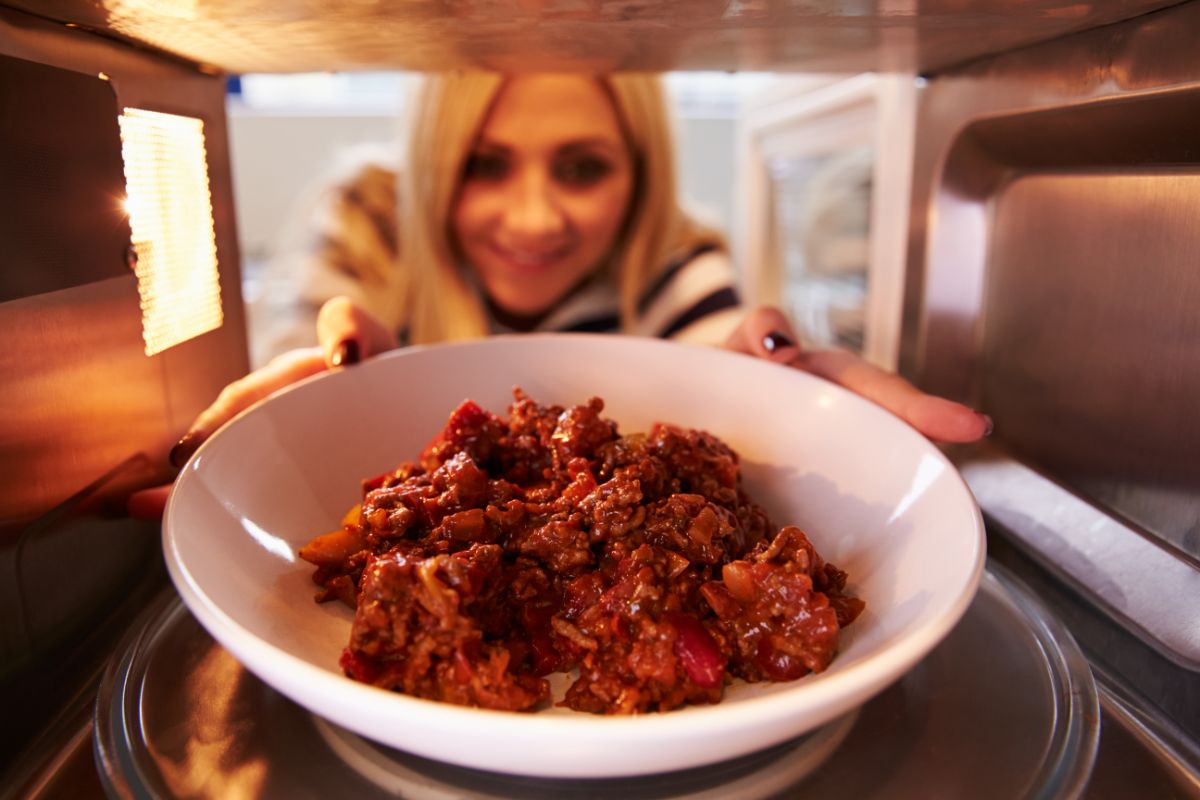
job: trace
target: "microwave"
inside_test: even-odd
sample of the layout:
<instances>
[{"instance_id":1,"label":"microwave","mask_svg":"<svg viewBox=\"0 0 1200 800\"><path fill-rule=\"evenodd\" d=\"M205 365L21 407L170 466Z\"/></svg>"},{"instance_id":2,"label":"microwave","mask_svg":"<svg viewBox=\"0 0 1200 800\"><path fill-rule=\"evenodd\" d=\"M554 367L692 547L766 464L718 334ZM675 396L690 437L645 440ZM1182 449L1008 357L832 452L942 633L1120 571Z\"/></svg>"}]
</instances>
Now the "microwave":
<instances>
[{"instance_id":1,"label":"microwave","mask_svg":"<svg viewBox=\"0 0 1200 800\"><path fill-rule=\"evenodd\" d=\"M240 6L203 0L0 0L0 192L5 245L0 280L4 412L0 427L0 597L0 675L4 712L0 797L163 797L237 789L233 767L226 783L188 783L187 763L206 735L227 735L254 751L276 797L321 786L317 771L372 793L435 796L397 787L403 775L440 796L559 796L570 787L507 782L394 758L364 764L307 731L315 724L227 658L179 604L163 568L158 525L130 518L123 504L131 491L171 479L166 453L198 412L251 365L227 99L230 79L249 74L460 69L772 72L789 77L742 108L736 120L730 238L745 299L783 306L813 344L848 347L930 391L971 403L994 417L996 432L981 444L946 448L980 505L987 526L989 587L961 653L980 660L977 676L923 672L866 706L847 739L773 796L806 797L849 785L859 796L1200 797L1200 339L1200 60L1200 2L753 2L332 3L271 0ZM223 732L207 728L204 679L253 692ZM753 779L800 750L736 766L747 796L769 796ZM677 786L595 786L593 796L683 796ZM691 776L688 791L719 792L729 776ZM834 197L848 198L835 217L821 216ZM268 749L257 745L266 730L282 737ZM163 213L130 213L138 202Z\"/></svg>"}]
</instances>

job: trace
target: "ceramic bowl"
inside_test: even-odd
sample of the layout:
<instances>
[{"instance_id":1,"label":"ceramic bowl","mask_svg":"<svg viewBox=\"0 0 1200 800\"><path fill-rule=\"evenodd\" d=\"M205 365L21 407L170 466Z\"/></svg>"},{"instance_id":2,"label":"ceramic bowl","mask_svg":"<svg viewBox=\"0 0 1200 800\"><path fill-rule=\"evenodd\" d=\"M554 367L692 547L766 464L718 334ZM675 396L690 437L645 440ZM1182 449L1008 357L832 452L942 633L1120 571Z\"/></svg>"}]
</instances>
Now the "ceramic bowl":
<instances>
[{"instance_id":1,"label":"ceramic bowl","mask_svg":"<svg viewBox=\"0 0 1200 800\"><path fill-rule=\"evenodd\" d=\"M959 620L975 593L984 563L984 530L978 508L959 474L939 450L912 428L861 397L800 371L720 350L631 337L579 335L526 335L403 350L308 380L268 398L231 421L198 450L176 481L164 519L165 554L172 578L189 609L218 642L265 682L315 714L375 742L453 764L494 771L548 777L609 777L656 773L714 763L783 742L848 713L891 684L930 651ZM332 528L359 498L360 481L414 458L465 398L503 416L517 385L542 404L574 405L598 395L623 434L647 430L657 420L712 431L741 454L745 487L778 524L799 524L825 558L850 573L849 590L866 601L866 612L842 633L839 653L826 671L786 683L732 684L721 703L616 719L553 708L531 714L458 707L386 691L344 678L337 661L348 639L353 612L339 603L315 604L310 565L296 558L299 547Z\"/></svg>"}]
</instances>

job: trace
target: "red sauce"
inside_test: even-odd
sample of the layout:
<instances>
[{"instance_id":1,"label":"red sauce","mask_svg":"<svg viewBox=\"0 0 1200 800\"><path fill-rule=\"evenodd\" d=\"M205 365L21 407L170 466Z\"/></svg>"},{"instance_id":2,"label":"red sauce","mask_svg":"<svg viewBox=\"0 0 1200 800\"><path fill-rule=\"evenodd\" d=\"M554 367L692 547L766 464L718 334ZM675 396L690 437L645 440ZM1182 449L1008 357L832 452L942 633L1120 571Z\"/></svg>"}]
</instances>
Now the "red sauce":
<instances>
[{"instance_id":1,"label":"red sauce","mask_svg":"<svg viewBox=\"0 0 1200 800\"><path fill-rule=\"evenodd\" d=\"M548 673L578 671L561 704L576 710L612 714L668 710L688 703L717 703L729 681L789 681L825 669L836 654L838 631L861 613L863 602L845 593L846 574L821 559L804 533L793 525L777 529L741 487L737 453L711 434L660 423L644 434L621 435L597 398L570 408L539 405L518 390L505 420L467 401L452 413L444 429L415 460L364 482L360 513L339 530L313 540L299 555L317 566L318 600L340 599L356 609L350 639L341 661L345 674L357 680L428 699L505 710L532 710L549 702Z\"/></svg>"}]
</instances>

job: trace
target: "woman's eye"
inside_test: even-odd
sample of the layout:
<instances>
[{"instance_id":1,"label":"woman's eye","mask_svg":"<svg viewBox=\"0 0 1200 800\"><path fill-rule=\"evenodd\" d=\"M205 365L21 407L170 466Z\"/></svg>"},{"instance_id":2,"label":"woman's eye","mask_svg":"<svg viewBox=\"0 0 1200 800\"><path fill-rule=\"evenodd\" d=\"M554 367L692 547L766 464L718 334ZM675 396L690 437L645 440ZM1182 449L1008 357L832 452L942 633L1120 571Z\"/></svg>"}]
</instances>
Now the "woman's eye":
<instances>
[{"instance_id":1,"label":"woman's eye","mask_svg":"<svg viewBox=\"0 0 1200 800\"><path fill-rule=\"evenodd\" d=\"M559 160L553 166L553 174L556 180L568 185L578 187L587 187L600 181L611 172L612 167L608 160L595 156L575 156Z\"/></svg>"},{"instance_id":2,"label":"woman's eye","mask_svg":"<svg viewBox=\"0 0 1200 800\"><path fill-rule=\"evenodd\" d=\"M465 178L487 181L498 181L503 179L507 176L509 168L509 160L500 154L472 154L468 159L464 171Z\"/></svg>"}]
</instances>

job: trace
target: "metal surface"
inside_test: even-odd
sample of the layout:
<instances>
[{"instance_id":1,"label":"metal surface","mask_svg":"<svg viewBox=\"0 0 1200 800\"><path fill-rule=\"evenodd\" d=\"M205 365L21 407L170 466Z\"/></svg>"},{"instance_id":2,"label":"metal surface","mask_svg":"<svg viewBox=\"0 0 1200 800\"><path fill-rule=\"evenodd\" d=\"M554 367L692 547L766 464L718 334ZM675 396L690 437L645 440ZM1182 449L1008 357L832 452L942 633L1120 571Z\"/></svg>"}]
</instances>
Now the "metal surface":
<instances>
[{"instance_id":1,"label":"metal surface","mask_svg":"<svg viewBox=\"0 0 1200 800\"><path fill-rule=\"evenodd\" d=\"M1086 662L1064 630L1011 579L991 571L962 622L920 665L850 718L796 741L736 761L664 776L596 781L541 780L465 770L379 747L314 717L251 676L206 634L179 602L171 597L111 664L97 699L96 746L103 777L115 797L220 797L238 794L290 798L330 796L433 798L568 797L673 798L825 797L831 793L858 798L1062 798L1082 796L1093 764L1099 726L1096 689Z\"/></svg>"},{"instance_id":2,"label":"metal surface","mask_svg":"<svg viewBox=\"0 0 1200 800\"><path fill-rule=\"evenodd\" d=\"M120 200L124 193L120 140L117 123L118 110L111 84L97 76L63 70L23 60L0 56L0 85L5 86L0 117L0 186L0 242L4 242L0 274L0 302L70 287L100 278L125 276L130 231Z\"/></svg>"},{"instance_id":3,"label":"metal surface","mask_svg":"<svg viewBox=\"0 0 1200 800\"><path fill-rule=\"evenodd\" d=\"M148 44L198 63L234 72L292 72L363 69L629 70L754 70L836 72L929 70L1143 14L1173 4L1162 0L1067 1L1059 0L815 0L804 2L704 0L624 0L503 2L499 0L424 3L405 0L347 3L334 0L171 0L6 0L10 5Z\"/></svg>"},{"instance_id":4,"label":"metal surface","mask_svg":"<svg viewBox=\"0 0 1200 800\"><path fill-rule=\"evenodd\" d=\"M1200 4L1189 3L1128 22L985 60L929 80L919 96L902 369L929 391L970 400L995 418L994 444L1006 461L969 449L959 457L990 525L1053 577L1038 594L1062 591L1061 613L1087 653L1132 693L1164 731L1176 726L1194 741L1200 736L1200 634L1194 609L1200 606L1200 421L1194 410L1200 390L1200 273L1195 268L1200 246L1200 64L1194 57L1200 29Z\"/></svg>"},{"instance_id":5,"label":"metal surface","mask_svg":"<svg viewBox=\"0 0 1200 800\"><path fill-rule=\"evenodd\" d=\"M1200 112L1200 74L1193 48L1200 31L1200 4L1189 4L1136 21L1002 57L930 82L920 99L914 209L910 256L909 346L901 363L930 391L972 399L993 415L1006 444L1026 459L1200 562L1200 417L1193 412L1200 383L1200 274L1193 266L1200 255Z\"/></svg>"},{"instance_id":6,"label":"metal surface","mask_svg":"<svg viewBox=\"0 0 1200 800\"><path fill-rule=\"evenodd\" d=\"M1130 153L1129 164L1070 172L1055 170L1014 177L992 201L991 248L981 348L980 398L997 420L1004 420L1004 441L1088 495L1192 557L1193 570L1200 561L1200 418L1195 412L1200 384L1200 249L1200 89L1186 95L1193 124L1187 127L1155 117L1155 105L1124 108L1184 147L1194 147L1191 164L1157 169ZM1188 593L1200 602L1200 574ZM1163 148L1163 160L1180 159L1183 154Z\"/></svg>"},{"instance_id":7,"label":"metal surface","mask_svg":"<svg viewBox=\"0 0 1200 800\"><path fill-rule=\"evenodd\" d=\"M1192 613L1163 613L1163 586L1176 587L1180 597L1200 601L1200 571L1077 496L1001 452L981 449L973 457L961 459L958 465L980 504L987 509L991 520L1031 553L1064 571L1075 585L1102 586L1098 600L1111 614L1121 617L1145 642L1185 669L1200 673L1200 617Z\"/></svg>"},{"instance_id":8,"label":"metal surface","mask_svg":"<svg viewBox=\"0 0 1200 800\"><path fill-rule=\"evenodd\" d=\"M0 295L0 537L0 704L7 718L0 730L0 797L14 791L57 760L79 702L87 704L100 666L129 623L128 600L139 597L148 582L163 581L157 524L128 518L124 501L132 489L170 480L166 451L223 386L246 371L247 357L224 120L224 81L116 42L0 7L0 57L39 78L25 87L20 122L42 150L17 181L0 181L8 209L41 203L39 218L49 231L31 225L6 231ZM87 213L99 220L120 204L124 186L115 116L124 105L204 118L226 315L224 327L153 357L145 356L137 282L123 261L128 227L107 225L104 236L84 237ZM0 106L8 112L9 87L8 72L0 82ZM82 96L88 100L90 113L67 108ZM105 169L77 169L78 162L94 160ZM32 276L23 273L50 269L53 261L62 272ZM102 112L114 116L91 127ZM100 141L102 157L88 149ZM72 240L59 248L55 237Z\"/></svg>"},{"instance_id":9,"label":"metal surface","mask_svg":"<svg viewBox=\"0 0 1200 800\"><path fill-rule=\"evenodd\" d=\"M1153 723L1148 724L1142 711L1101 675L1097 677L1104 718L1101 737L1109 746L1102 746L1090 786L1109 790L1112 797L1127 797L1134 796L1200 799L1200 775L1196 773L1197 748L1179 736L1166 740L1155 731Z\"/></svg>"},{"instance_id":10,"label":"metal surface","mask_svg":"<svg viewBox=\"0 0 1200 800\"><path fill-rule=\"evenodd\" d=\"M111 261L125 254L100 251L69 266L70 278L54 292L35 285L0 304L2 414L0 425L0 540L6 538L129 457L142 452L166 477L166 450L224 385L244 373L248 365L225 125L223 81L143 56L127 47L0 8L0 54L91 79L103 72L116 96L112 111L125 106L192 115L204 119L209 134L207 151L215 218L225 320L224 327L149 359L143 353L140 304L135 276L120 262L122 276L112 277ZM13 273L32 268L6 259L2 270ZM23 193L7 182L1 188L19 203ZM21 286L17 277L0 277L0 284L15 289ZM119 204L124 183L120 177L112 203ZM65 102L69 99L46 94L45 102Z\"/></svg>"}]
</instances>

